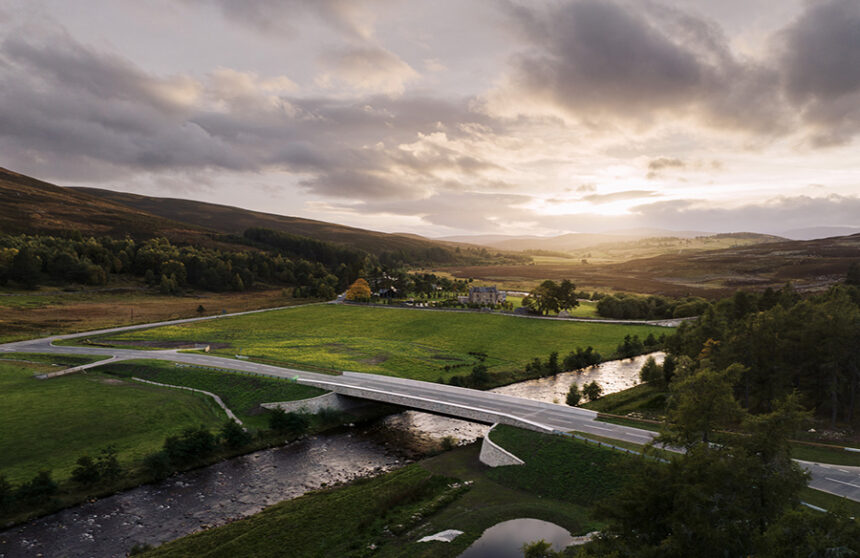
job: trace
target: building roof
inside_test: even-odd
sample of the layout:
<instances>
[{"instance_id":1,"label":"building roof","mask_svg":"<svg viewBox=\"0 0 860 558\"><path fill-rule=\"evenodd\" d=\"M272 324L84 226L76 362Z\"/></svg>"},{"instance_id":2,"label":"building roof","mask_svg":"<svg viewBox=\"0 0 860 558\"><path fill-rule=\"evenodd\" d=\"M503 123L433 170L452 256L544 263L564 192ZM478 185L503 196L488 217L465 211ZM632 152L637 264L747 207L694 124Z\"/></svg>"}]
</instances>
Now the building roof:
<instances>
[{"instance_id":1,"label":"building roof","mask_svg":"<svg viewBox=\"0 0 860 558\"><path fill-rule=\"evenodd\" d=\"M495 286L480 286L476 287L470 287L470 292L497 292L497 287Z\"/></svg>"}]
</instances>

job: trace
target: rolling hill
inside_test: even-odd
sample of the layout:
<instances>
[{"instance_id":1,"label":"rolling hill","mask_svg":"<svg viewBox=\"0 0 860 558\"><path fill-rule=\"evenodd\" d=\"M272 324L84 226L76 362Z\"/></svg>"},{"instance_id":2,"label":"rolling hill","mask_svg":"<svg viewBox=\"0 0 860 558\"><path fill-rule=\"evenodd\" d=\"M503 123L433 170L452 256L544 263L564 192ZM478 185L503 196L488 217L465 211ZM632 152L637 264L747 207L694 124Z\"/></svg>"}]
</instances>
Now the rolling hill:
<instances>
[{"instance_id":1,"label":"rolling hill","mask_svg":"<svg viewBox=\"0 0 860 558\"><path fill-rule=\"evenodd\" d=\"M75 229L86 235L125 236L143 237L164 236L177 241L190 241L205 238L207 231L197 226L181 223L164 218L105 199L101 199L77 190L58 186L0 168L0 232L11 234L63 234Z\"/></svg>"},{"instance_id":2,"label":"rolling hill","mask_svg":"<svg viewBox=\"0 0 860 558\"><path fill-rule=\"evenodd\" d=\"M348 246L377 254L387 251L404 251L414 253L443 250L450 251L452 243L435 241L415 235L391 234L307 219L270 214L210 203L168 198L160 198L100 189L62 187L0 168L0 232L8 234L66 234L70 231L79 231L84 235L145 238L163 236L174 242L225 247L230 245L217 239L224 234L240 235L247 229L255 227L266 228Z\"/></svg>"},{"instance_id":3,"label":"rolling hill","mask_svg":"<svg viewBox=\"0 0 860 558\"><path fill-rule=\"evenodd\" d=\"M372 253L395 250L418 251L446 246L450 243L438 242L415 235L385 233L314 220L259 212L235 207L183 199L161 198L94 188L73 188L75 190L95 198L160 217L227 234L241 234L248 228L261 227L330 242L348 245Z\"/></svg>"}]
</instances>

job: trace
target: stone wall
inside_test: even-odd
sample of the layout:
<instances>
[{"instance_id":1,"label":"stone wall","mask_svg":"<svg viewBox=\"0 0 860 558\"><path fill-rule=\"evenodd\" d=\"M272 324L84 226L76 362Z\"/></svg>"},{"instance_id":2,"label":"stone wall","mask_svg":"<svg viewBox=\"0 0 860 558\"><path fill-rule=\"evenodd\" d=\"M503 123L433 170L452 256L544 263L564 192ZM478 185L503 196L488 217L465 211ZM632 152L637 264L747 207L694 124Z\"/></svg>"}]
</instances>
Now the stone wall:
<instances>
[{"instance_id":1,"label":"stone wall","mask_svg":"<svg viewBox=\"0 0 860 558\"><path fill-rule=\"evenodd\" d=\"M490 440L492 428L483 439L479 459L483 463L491 467L507 466L512 465L525 465L524 461L496 444Z\"/></svg>"},{"instance_id":2,"label":"stone wall","mask_svg":"<svg viewBox=\"0 0 860 558\"><path fill-rule=\"evenodd\" d=\"M287 412L298 412L315 414L325 409L329 409L337 411L346 411L365 404L364 402L332 392L315 397L301 400L281 402L263 403L261 407L268 409L280 408Z\"/></svg>"}]
</instances>

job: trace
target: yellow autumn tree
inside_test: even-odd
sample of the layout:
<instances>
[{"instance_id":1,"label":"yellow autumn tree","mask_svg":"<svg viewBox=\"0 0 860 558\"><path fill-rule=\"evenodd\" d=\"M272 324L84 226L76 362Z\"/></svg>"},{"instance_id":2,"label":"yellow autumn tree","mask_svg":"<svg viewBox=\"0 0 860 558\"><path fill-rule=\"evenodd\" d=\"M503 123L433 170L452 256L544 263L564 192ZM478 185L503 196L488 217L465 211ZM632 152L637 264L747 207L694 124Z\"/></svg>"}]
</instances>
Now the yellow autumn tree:
<instances>
[{"instance_id":1,"label":"yellow autumn tree","mask_svg":"<svg viewBox=\"0 0 860 558\"><path fill-rule=\"evenodd\" d=\"M358 278L348 289L346 295L346 299L352 301L366 301L370 300L371 294L370 286L364 278Z\"/></svg>"}]
</instances>

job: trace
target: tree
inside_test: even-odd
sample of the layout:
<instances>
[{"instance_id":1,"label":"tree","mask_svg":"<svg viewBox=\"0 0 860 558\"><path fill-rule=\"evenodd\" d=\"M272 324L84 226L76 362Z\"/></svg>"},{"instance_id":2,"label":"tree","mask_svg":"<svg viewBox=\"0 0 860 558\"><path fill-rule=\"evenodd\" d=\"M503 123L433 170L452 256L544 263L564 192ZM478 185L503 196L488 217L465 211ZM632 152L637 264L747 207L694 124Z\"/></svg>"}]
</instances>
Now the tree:
<instances>
[{"instance_id":1,"label":"tree","mask_svg":"<svg viewBox=\"0 0 860 558\"><path fill-rule=\"evenodd\" d=\"M602 396L603 392L603 388L595 381L593 381L583 386L582 391L582 395L589 401L594 401Z\"/></svg>"},{"instance_id":2,"label":"tree","mask_svg":"<svg viewBox=\"0 0 860 558\"><path fill-rule=\"evenodd\" d=\"M566 404L569 406L577 406L580 401L582 396L577 385L572 383L566 397Z\"/></svg>"},{"instance_id":3,"label":"tree","mask_svg":"<svg viewBox=\"0 0 860 558\"><path fill-rule=\"evenodd\" d=\"M114 446L110 445L101 450L97 463L98 470L101 478L109 482L117 480L123 476L124 472L117 459L117 451Z\"/></svg>"},{"instance_id":4,"label":"tree","mask_svg":"<svg viewBox=\"0 0 860 558\"><path fill-rule=\"evenodd\" d=\"M306 415L297 413L286 413L283 409L277 408L272 410L269 416L269 428L277 432L285 433L291 436L298 436L305 433L310 426L310 422Z\"/></svg>"},{"instance_id":5,"label":"tree","mask_svg":"<svg viewBox=\"0 0 860 558\"><path fill-rule=\"evenodd\" d=\"M251 437L246 430L241 427L235 420L229 420L223 424L220 433L225 445L231 449L238 449L250 443Z\"/></svg>"},{"instance_id":6,"label":"tree","mask_svg":"<svg viewBox=\"0 0 860 558\"><path fill-rule=\"evenodd\" d=\"M860 262L853 262L848 268L846 276L846 284L851 285L860 286Z\"/></svg>"},{"instance_id":7,"label":"tree","mask_svg":"<svg viewBox=\"0 0 860 558\"><path fill-rule=\"evenodd\" d=\"M98 467L95 462L90 456L84 455L76 461L77 467L72 472L71 477L73 481L84 486L91 486L97 483L101 477Z\"/></svg>"},{"instance_id":8,"label":"tree","mask_svg":"<svg viewBox=\"0 0 860 558\"><path fill-rule=\"evenodd\" d=\"M656 363L655 357L648 357L645 363L640 370L640 380L646 383L650 383L655 385L662 384L664 377L662 367Z\"/></svg>"},{"instance_id":9,"label":"tree","mask_svg":"<svg viewBox=\"0 0 860 558\"><path fill-rule=\"evenodd\" d=\"M522 306L533 312L543 315L563 310L572 308L578 305L578 301L576 297L575 285L567 279L558 284L551 280L546 280L532 290L522 301Z\"/></svg>"},{"instance_id":10,"label":"tree","mask_svg":"<svg viewBox=\"0 0 860 558\"><path fill-rule=\"evenodd\" d=\"M31 289L35 288L38 284L41 268L41 261L34 251L28 246L24 246L18 252L12 260L10 277L26 288Z\"/></svg>"},{"instance_id":11,"label":"tree","mask_svg":"<svg viewBox=\"0 0 860 558\"><path fill-rule=\"evenodd\" d=\"M707 368L687 373L685 377L675 380L670 387L670 404L664 430L659 437L660 441L679 444L686 448L690 448L700 443L708 445L715 430L736 424L742 416L742 411L733 394L733 385L736 380L745 370L743 366L735 364L722 371L717 371Z\"/></svg>"},{"instance_id":12,"label":"tree","mask_svg":"<svg viewBox=\"0 0 860 558\"><path fill-rule=\"evenodd\" d=\"M13 488L4 475L0 475L0 514L12 508L15 496Z\"/></svg>"},{"instance_id":13,"label":"tree","mask_svg":"<svg viewBox=\"0 0 860 558\"><path fill-rule=\"evenodd\" d=\"M547 364L547 372L551 375L555 375L559 374L562 370L559 364L559 356L558 352L552 352L549 357Z\"/></svg>"},{"instance_id":14,"label":"tree","mask_svg":"<svg viewBox=\"0 0 860 558\"><path fill-rule=\"evenodd\" d=\"M723 558L727 556L812 556L817 554L771 553L769 545L796 535L778 528L783 517L797 507L799 490L805 485L806 475L790 458L789 437L804 417L795 398L781 402L774 414L760 417L750 417L744 422L743 435L726 436L721 445L712 447L702 442L691 446L685 454L673 456L667 465L644 457L629 472L629 481L613 496L597 507L597 516L609 523L596 542L585 548L585 556L619 556ZM701 411L707 414L710 404L702 401Z\"/></svg>"},{"instance_id":15,"label":"tree","mask_svg":"<svg viewBox=\"0 0 860 558\"><path fill-rule=\"evenodd\" d=\"M43 470L38 472L36 476L28 482L20 486L17 491L16 497L21 500L33 503L42 503L47 501L57 492L58 487L51 477L51 471Z\"/></svg>"},{"instance_id":16,"label":"tree","mask_svg":"<svg viewBox=\"0 0 860 558\"><path fill-rule=\"evenodd\" d=\"M521 548L524 558L558 558L564 555L559 552L552 551L552 544L542 539L542 540L525 543Z\"/></svg>"},{"instance_id":17,"label":"tree","mask_svg":"<svg viewBox=\"0 0 860 558\"><path fill-rule=\"evenodd\" d=\"M346 294L346 299L352 301L369 301L371 297L371 290L367 281L363 278L358 278L349 287Z\"/></svg>"}]
</instances>

